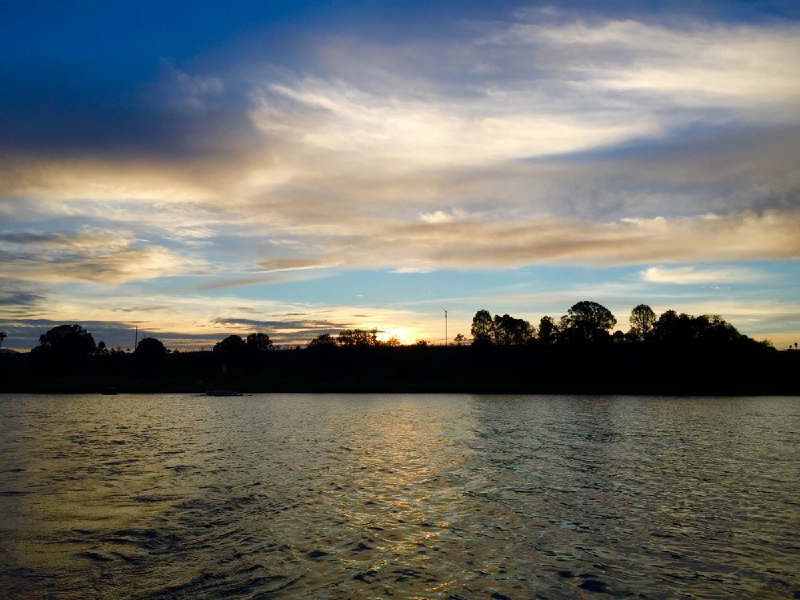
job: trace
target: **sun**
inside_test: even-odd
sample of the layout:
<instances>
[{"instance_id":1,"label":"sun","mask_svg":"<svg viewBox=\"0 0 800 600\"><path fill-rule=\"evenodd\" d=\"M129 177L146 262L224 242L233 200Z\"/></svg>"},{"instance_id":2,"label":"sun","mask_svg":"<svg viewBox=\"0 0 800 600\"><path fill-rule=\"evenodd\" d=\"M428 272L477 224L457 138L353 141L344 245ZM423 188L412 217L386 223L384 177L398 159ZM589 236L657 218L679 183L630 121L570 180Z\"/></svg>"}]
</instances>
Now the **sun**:
<instances>
[{"instance_id":1,"label":"sun","mask_svg":"<svg viewBox=\"0 0 800 600\"><path fill-rule=\"evenodd\" d=\"M386 342L394 337L398 339L404 345L409 343L415 339L410 329L401 327L395 328L387 328L378 333L378 340L381 342Z\"/></svg>"}]
</instances>

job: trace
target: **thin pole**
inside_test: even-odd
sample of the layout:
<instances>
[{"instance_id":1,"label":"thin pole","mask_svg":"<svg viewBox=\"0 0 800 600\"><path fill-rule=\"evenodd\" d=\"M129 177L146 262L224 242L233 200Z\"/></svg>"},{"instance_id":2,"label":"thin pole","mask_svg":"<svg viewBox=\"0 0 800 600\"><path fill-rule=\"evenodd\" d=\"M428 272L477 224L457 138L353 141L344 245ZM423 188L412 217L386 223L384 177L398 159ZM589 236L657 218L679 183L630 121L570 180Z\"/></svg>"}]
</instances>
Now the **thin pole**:
<instances>
[{"instance_id":1,"label":"thin pole","mask_svg":"<svg viewBox=\"0 0 800 600\"><path fill-rule=\"evenodd\" d=\"M445 315L446 330L445 345L447 346L449 342L448 338L447 321L447 310L444 311Z\"/></svg>"},{"instance_id":2,"label":"thin pole","mask_svg":"<svg viewBox=\"0 0 800 600\"><path fill-rule=\"evenodd\" d=\"M134 351L135 351L138 345L138 326L136 326L135 329L135 338Z\"/></svg>"}]
</instances>

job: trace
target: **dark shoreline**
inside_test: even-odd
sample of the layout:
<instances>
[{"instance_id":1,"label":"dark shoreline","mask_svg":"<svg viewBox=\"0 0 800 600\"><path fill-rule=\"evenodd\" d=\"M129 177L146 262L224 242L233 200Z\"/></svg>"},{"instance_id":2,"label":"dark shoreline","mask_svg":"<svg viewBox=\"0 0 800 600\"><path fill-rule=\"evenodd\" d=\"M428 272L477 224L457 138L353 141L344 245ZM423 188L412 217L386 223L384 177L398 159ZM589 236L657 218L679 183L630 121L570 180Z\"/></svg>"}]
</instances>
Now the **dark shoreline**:
<instances>
[{"instance_id":1,"label":"dark shoreline","mask_svg":"<svg viewBox=\"0 0 800 600\"><path fill-rule=\"evenodd\" d=\"M114 387L119 393L202 393L214 389L227 389L245 393L423 393L733 396L800 395L800 352L759 348L746 350L724 347L634 347L609 345L600 347L429 347L300 349L236 355L207 352L173 353L157 361L142 361L129 354L110 356L87 356L65 360L35 361L30 354L0 356L0 393L102 393Z\"/></svg>"}]
</instances>

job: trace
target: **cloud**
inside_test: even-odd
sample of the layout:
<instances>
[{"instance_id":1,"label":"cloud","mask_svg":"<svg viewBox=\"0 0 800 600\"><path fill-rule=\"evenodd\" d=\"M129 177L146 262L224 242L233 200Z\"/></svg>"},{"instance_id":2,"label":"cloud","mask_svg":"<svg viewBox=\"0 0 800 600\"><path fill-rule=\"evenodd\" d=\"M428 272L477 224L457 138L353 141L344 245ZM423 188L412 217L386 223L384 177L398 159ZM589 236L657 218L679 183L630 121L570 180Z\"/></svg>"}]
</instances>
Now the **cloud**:
<instances>
[{"instance_id":1,"label":"cloud","mask_svg":"<svg viewBox=\"0 0 800 600\"><path fill-rule=\"evenodd\" d=\"M429 273L435 270L433 267L417 266L408 266L404 267L400 267L393 270L392 272L400 274L421 273Z\"/></svg>"},{"instance_id":2,"label":"cloud","mask_svg":"<svg viewBox=\"0 0 800 600\"><path fill-rule=\"evenodd\" d=\"M91 231L73 232L5 232L0 235L0 277L12 278L39 282L80 281L110 284L118 284L128 281L150 279L208 269L208 265L185 257L164 247L135 245L122 234L110 231Z\"/></svg>"},{"instance_id":3,"label":"cloud","mask_svg":"<svg viewBox=\"0 0 800 600\"><path fill-rule=\"evenodd\" d=\"M339 263L322 261L312 258L295 257L293 258L278 258L261 260L258 264L260 269L267 273L286 271L292 271L333 267Z\"/></svg>"},{"instance_id":4,"label":"cloud","mask_svg":"<svg viewBox=\"0 0 800 600\"><path fill-rule=\"evenodd\" d=\"M426 223L444 223L453 221L453 214L448 214L440 210L438 210L432 213L424 213L419 216L421 220Z\"/></svg>"},{"instance_id":5,"label":"cloud","mask_svg":"<svg viewBox=\"0 0 800 600\"><path fill-rule=\"evenodd\" d=\"M265 133L289 138L301 144L307 151L342 153L342 157L368 155L396 173L456 165L473 165L483 162L573 152L620 142L633 137L656 133L655 121L631 113L615 118L594 109L584 112L571 112L541 103L535 94L520 91L503 98L484 93L477 98L418 98L390 95L365 92L351 84L333 83L318 79L302 79L290 85L271 85L264 92L260 108L252 113L254 124ZM292 101L287 110L277 110L273 95Z\"/></svg>"},{"instance_id":6,"label":"cloud","mask_svg":"<svg viewBox=\"0 0 800 600\"><path fill-rule=\"evenodd\" d=\"M748 106L765 101L781 103L794 100L800 93L800 67L790 57L800 55L800 39L796 25L748 26L725 27L694 22L680 29L648 24L631 20L602 20L591 24L581 21L562 23L515 23L506 30L488 39L487 43L516 48L544 48L557 66L568 67L575 81L599 89L626 91L668 98L681 105L691 107L714 104L721 106Z\"/></svg>"},{"instance_id":7,"label":"cloud","mask_svg":"<svg viewBox=\"0 0 800 600\"><path fill-rule=\"evenodd\" d=\"M763 274L748 268L698 268L690 266L673 268L651 267L640 273L645 281L656 283L666 283L683 285L690 284L727 283L750 281L757 281L764 278Z\"/></svg>"},{"instance_id":8,"label":"cloud","mask_svg":"<svg viewBox=\"0 0 800 600\"><path fill-rule=\"evenodd\" d=\"M349 228L341 223L327 230L297 230L299 245L283 245L280 252L289 256L257 258L272 246L261 246L258 230L242 232L228 243L244 247L214 261L198 259L163 246L147 245L108 232L56 233L15 232L0 234L0 276L36 281L81 281L111 284L181 275L195 278L184 283L196 290L212 291L266 283L292 282L327 276L335 269L389 269L398 273L421 273L439 269L499 269L552 262L589 265L686 263L800 258L800 242L795 234L800 224L800 212L771 210L760 214L752 212L672 218L625 218L618 221L593 222L547 216L510 219L490 214L459 220L408 221L361 217ZM647 276L652 281L681 273L654 266ZM725 281L736 273L715 273ZM242 259L241 254L255 258L254 264ZM694 278L705 276L698 270ZM691 279L688 270L682 278Z\"/></svg>"},{"instance_id":9,"label":"cloud","mask_svg":"<svg viewBox=\"0 0 800 600\"><path fill-rule=\"evenodd\" d=\"M45 309L48 295L46 290L40 285L13 279L0 278L0 321L6 321L25 317L29 318Z\"/></svg>"},{"instance_id":10,"label":"cloud","mask_svg":"<svg viewBox=\"0 0 800 600\"><path fill-rule=\"evenodd\" d=\"M725 216L709 215L671 219L657 218L650 220L634 219L602 223L574 221L547 217L510 221L495 219L459 222L376 224L368 233L331 240L327 250L352 267L378 267L395 264L395 269L405 271L436 268L470 269L481 268L498 269L551 262L597 265L725 261L761 259L791 259L800 257L800 241L795 233L800 224L800 212L768 212L761 215L746 213Z\"/></svg>"},{"instance_id":11,"label":"cloud","mask_svg":"<svg viewBox=\"0 0 800 600\"><path fill-rule=\"evenodd\" d=\"M26 306L26 308L39 303L44 299L43 296L29 292L19 291L12 291L4 290L0 292L0 304L18 307Z\"/></svg>"},{"instance_id":12,"label":"cloud","mask_svg":"<svg viewBox=\"0 0 800 600\"><path fill-rule=\"evenodd\" d=\"M343 225L370 213L434 220L491 206L494 211L586 218L663 215L665 205L678 214L769 208L797 202L800 181L790 153L798 142L800 75L796 60L800 29L794 23L741 27L685 21L671 28L627 20L581 20L538 12L519 20L472 23L469 36L374 43L330 36L316 43L315 65L303 74L252 62L249 56L229 50L222 65L180 70L165 62L158 79L132 103L134 114L159 121L116 130L115 144L126 151L121 154L83 144L84 151L29 152L20 144L8 147L0 168L0 194L48 200L47 209L82 215L115 202L125 216L157 221L157 206L180 204L182 212L219 211L193 231L207 238L234 221L268 223L279 238L286 226ZM176 230L181 220L173 209L158 225ZM162 132L161 118L180 131ZM629 149L627 156L604 154L618 148ZM149 146L137 138L146 132L153 136ZM431 206L453 206L440 215Z\"/></svg>"},{"instance_id":13,"label":"cloud","mask_svg":"<svg viewBox=\"0 0 800 600\"><path fill-rule=\"evenodd\" d=\"M276 320L268 321L240 318L218 318L213 321L218 324L240 326L247 328L274 330L299 331L305 332L309 331L313 332L319 330L323 332L337 331L348 327L348 323L336 323L324 320L304 320L300 321L294 320Z\"/></svg>"}]
</instances>

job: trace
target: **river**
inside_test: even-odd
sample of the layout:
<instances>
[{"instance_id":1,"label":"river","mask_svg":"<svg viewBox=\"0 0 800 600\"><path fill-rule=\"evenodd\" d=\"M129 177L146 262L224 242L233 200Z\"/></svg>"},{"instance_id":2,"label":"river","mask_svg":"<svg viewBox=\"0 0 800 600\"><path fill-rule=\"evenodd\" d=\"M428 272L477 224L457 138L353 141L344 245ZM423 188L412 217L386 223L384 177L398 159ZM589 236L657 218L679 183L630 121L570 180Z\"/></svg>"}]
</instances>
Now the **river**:
<instances>
[{"instance_id":1,"label":"river","mask_svg":"<svg viewBox=\"0 0 800 600\"><path fill-rule=\"evenodd\" d=\"M11 598L382 598L503 599L601 597L677 598L800 598L800 398L689 398L540 396L262 394L229 398L163 394L155 395L0 395L0 596Z\"/></svg>"}]
</instances>

